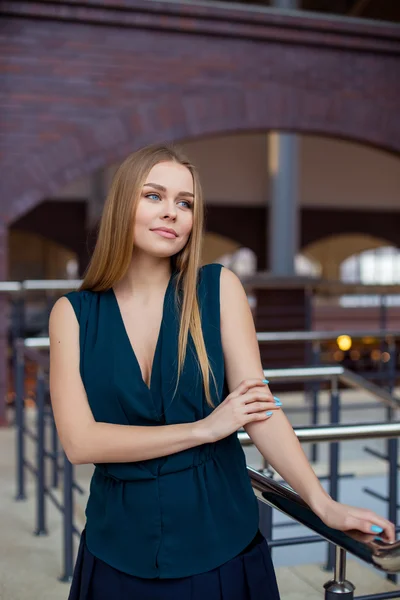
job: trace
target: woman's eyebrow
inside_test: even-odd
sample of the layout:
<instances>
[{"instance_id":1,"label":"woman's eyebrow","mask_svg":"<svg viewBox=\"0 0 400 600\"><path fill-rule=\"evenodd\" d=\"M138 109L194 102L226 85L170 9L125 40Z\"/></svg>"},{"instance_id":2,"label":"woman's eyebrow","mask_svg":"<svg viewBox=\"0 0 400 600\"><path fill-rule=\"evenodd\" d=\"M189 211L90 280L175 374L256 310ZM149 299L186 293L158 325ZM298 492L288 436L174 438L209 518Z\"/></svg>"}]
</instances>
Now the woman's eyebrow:
<instances>
[{"instance_id":1,"label":"woman's eyebrow","mask_svg":"<svg viewBox=\"0 0 400 600\"><path fill-rule=\"evenodd\" d=\"M149 186L159 190L160 191L165 192L167 191L165 187L161 185L148 182L150 183L145 183L144 186ZM194 194L186 191L182 191L177 195L182 196L189 196L193 198L194 198Z\"/></svg>"}]
</instances>

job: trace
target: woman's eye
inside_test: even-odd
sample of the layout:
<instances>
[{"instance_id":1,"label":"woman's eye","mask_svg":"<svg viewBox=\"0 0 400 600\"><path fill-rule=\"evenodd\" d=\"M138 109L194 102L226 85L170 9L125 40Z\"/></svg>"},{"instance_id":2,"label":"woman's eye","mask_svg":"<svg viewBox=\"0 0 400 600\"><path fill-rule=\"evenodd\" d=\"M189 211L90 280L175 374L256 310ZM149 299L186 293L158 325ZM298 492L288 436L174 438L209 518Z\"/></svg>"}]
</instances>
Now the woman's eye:
<instances>
[{"instance_id":1,"label":"woman's eye","mask_svg":"<svg viewBox=\"0 0 400 600\"><path fill-rule=\"evenodd\" d=\"M179 202L185 204L187 208L191 208L192 206L192 204L190 202L186 201L181 201Z\"/></svg>"},{"instance_id":2,"label":"woman's eye","mask_svg":"<svg viewBox=\"0 0 400 600\"><path fill-rule=\"evenodd\" d=\"M151 194L146 194L145 198L146 196L146 198L150 197L154 197L152 199L155 197L156 199L160 199L160 196L158 194L154 193L149 193Z\"/></svg>"}]
</instances>

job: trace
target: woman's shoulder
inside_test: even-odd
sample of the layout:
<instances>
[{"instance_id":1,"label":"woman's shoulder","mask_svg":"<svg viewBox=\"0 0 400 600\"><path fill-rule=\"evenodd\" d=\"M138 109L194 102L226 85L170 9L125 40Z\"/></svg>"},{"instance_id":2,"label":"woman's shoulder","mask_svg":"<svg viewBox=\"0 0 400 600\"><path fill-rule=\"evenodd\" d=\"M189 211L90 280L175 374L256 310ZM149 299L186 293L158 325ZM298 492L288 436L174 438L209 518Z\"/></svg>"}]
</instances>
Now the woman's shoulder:
<instances>
[{"instance_id":1,"label":"woman's shoulder","mask_svg":"<svg viewBox=\"0 0 400 600\"><path fill-rule=\"evenodd\" d=\"M223 265L219 263L210 263L204 265L200 267L199 272L199 280L201 281L214 278L219 278Z\"/></svg>"},{"instance_id":2,"label":"woman's shoulder","mask_svg":"<svg viewBox=\"0 0 400 600\"><path fill-rule=\"evenodd\" d=\"M100 292L96 292L91 290L74 290L67 293L61 297L68 299L71 304L77 317L78 321L80 321L83 314L87 312L99 296Z\"/></svg>"}]
</instances>

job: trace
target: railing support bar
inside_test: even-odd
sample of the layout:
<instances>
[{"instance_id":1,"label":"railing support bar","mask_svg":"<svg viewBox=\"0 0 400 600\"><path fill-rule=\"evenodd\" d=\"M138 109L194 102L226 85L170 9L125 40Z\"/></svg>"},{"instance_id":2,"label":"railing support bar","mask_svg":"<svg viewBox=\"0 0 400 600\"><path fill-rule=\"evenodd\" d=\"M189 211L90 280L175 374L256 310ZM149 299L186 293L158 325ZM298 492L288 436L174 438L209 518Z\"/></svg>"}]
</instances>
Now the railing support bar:
<instances>
[{"instance_id":1,"label":"railing support bar","mask_svg":"<svg viewBox=\"0 0 400 600\"><path fill-rule=\"evenodd\" d=\"M346 580L346 551L336 545L335 550L335 563L334 578L326 583L324 584L325 592L325 600L337 600L340 594L340 600L353 600L355 587L352 583Z\"/></svg>"}]
</instances>

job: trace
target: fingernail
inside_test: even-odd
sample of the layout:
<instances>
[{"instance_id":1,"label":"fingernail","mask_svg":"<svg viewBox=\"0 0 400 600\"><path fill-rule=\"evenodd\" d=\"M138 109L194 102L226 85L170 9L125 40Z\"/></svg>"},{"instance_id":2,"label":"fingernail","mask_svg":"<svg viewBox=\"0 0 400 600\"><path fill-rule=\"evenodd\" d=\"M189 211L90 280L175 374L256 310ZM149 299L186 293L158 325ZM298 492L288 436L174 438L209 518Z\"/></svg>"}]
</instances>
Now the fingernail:
<instances>
[{"instance_id":1,"label":"fingernail","mask_svg":"<svg viewBox=\"0 0 400 600\"><path fill-rule=\"evenodd\" d=\"M273 411L270 411L266 412L266 414L269 418L273 413Z\"/></svg>"},{"instance_id":2,"label":"fingernail","mask_svg":"<svg viewBox=\"0 0 400 600\"><path fill-rule=\"evenodd\" d=\"M269 382L269 380L265 379L261 381L263 381L263 383L268 384Z\"/></svg>"},{"instance_id":3,"label":"fingernail","mask_svg":"<svg viewBox=\"0 0 400 600\"><path fill-rule=\"evenodd\" d=\"M384 541L383 538L377 536L377 537L374 538L374 540L382 541L383 542Z\"/></svg>"},{"instance_id":4,"label":"fingernail","mask_svg":"<svg viewBox=\"0 0 400 600\"><path fill-rule=\"evenodd\" d=\"M281 406L282 404L282 403L278 397L273 396L274 400L275 400L275 404L278 406Z\"/></svg>"},{"instance_id":5,"label":"fingernail","mask_svg":"<svg viewBox=\"0 0 400 600\"><path fill-rule=\"evenodd\" d=\"M383 532L383 528L380 527L376 525L372 525L371 527L371 531L375 533L379 533Z\"/></svg>"}]
</instances>

